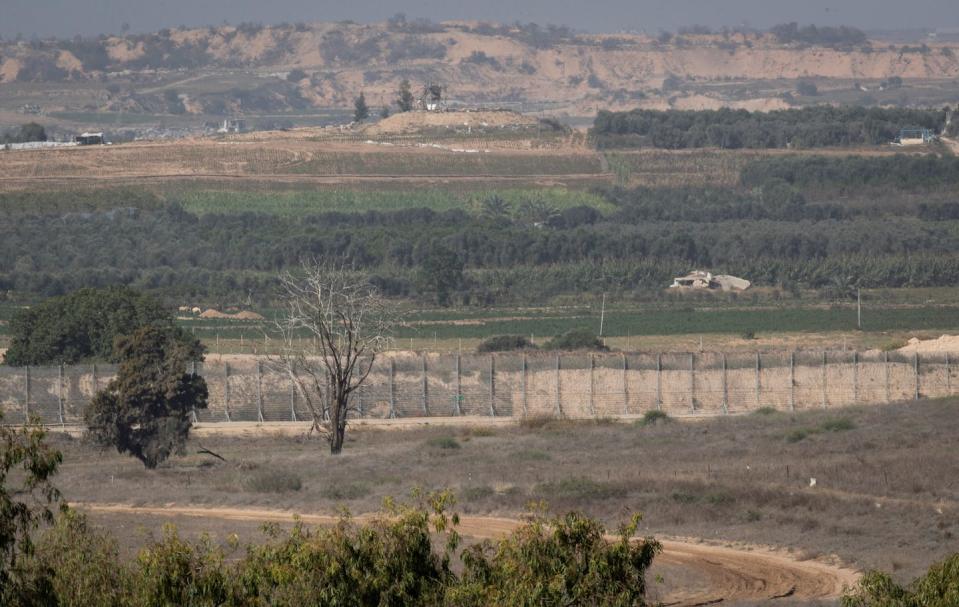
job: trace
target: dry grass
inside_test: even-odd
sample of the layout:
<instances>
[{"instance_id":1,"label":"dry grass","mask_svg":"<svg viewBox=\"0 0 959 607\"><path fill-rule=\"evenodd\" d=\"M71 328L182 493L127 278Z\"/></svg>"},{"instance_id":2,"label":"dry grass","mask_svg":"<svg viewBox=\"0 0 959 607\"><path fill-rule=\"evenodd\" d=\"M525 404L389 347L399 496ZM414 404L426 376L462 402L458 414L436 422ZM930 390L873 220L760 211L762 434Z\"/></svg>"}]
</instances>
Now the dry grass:
<instances>
[{"instance_id":1,"label":"dry grass","mask_svg":"<svg viewBox=\"0 0 959 607\"><path fill-rule=\"evenodd\" d=\"M306 512L333 512L341 504L358 513L377 510L385 496L405 496L413 487L455 489L463 513L515 516L531 501L545 500L556 510L579 509L610 522L620 521L628 510L645 513L642 532L786 546L806 554L836 554L859 567L880 567L908 579L955 548L959 525L959 460L952 421L959 400L944 400L844 409L841 417L829 410L745 416L647 425L536 419L514 428L480 429L425 428L400 432L358 428L350 432L344 455L330 457L320 441L277 437L245 438L207 437L203 445L227 458L226 464L195 454L197 446L155 471L146 471L135 460L96 450L79 441L56 438L67 457L58 481L68 500L160 505L167 503L272 508ZM262 471L284 471L301 480L301 489L261 491L245 480ZM795 432L806 432L799 441L788 438Z\"/></svg>"}]
</instances>

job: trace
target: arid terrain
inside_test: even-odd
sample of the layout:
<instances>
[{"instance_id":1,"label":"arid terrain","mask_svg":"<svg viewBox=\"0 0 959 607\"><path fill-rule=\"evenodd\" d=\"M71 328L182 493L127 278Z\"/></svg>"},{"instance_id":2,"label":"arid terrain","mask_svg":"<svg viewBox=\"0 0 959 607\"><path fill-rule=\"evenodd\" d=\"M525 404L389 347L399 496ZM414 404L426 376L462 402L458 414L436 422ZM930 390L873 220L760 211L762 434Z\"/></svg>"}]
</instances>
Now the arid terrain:
<instances>
[{"instance_id":1,"label":"arid terrain","mask_svg":"<svg viewBox=\"0 0 959 607\"><path fill-rule=\"evenodd\" d=\"M57 438L55 443L66 452L60 483L67 500L89 511L97 523L114 528L127 548L135 548L168 521L176 522L188 535L210 532L219 542L235 531L246 541L256 539L259 521L288 521L292 513L307 515L306 523L322 524L343 505L356 514L375 512L384 496L405 497L413 487L454 489L465 534L480 538L501 533L523 514L529 500L546 500L557 513L577 508L614 526L631 512L643 512L641 533L682 542L669 542L656 570L665 580L654 585L657 598L695 605L702 598L728 597L726 604L751 604L783 593L796 605L833 604L836 587L853 578L835 567L857 570L880 568L908 580L953 550L959 525L959 490L951 426L940 422L953 416L956 400L939 400L874 407L811 411L795 414L762 412L736 418L652 423L568 422L535 419L516 427L415 427L399 432L362 426L351 430L344 455L332 458L317 439L263 434L239 438L206 434L192 438L186 454L150 472L133 460L87 446L77 439ZM226 463L196 452L202 447L222 455ZM729 546L733 552L714 551L711 545Z\"/></svg>"}]
</instances>

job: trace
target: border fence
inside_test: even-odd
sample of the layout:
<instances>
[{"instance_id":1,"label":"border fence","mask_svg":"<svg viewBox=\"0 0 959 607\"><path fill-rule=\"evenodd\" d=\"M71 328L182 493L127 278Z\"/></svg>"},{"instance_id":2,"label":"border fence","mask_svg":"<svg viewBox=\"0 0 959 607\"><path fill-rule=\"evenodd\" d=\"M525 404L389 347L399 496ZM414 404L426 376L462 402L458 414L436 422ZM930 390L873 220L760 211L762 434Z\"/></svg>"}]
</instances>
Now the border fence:
<instances>
[{"instance_id":1,"label":"border fence","mask_svg":"<svg viewBox=\"0 0 959 607\"><path fill-rule=\"evenodd\" d=\"M471 416L596 418L640 415L650 410L661 410L671 415L717 415L743 413L763 407L791 411L893 402L954 395L959 376L949 354L919 354L796 351L747 354L701 353L545 353L477 355L398 353L379 357L366 383L355 393L358 417L374 419ZM269 364L252 356L212 356L194 369L208 381L209 407L194 413L197 422L252 422L307 421L310 415L287 377L271 369ZM6 424L18 424L35 415L48 425L80 423L85 404L115 376L116 365L94 364L27 368L0 367L0 403Z\"/></svg>"}]
</instances>

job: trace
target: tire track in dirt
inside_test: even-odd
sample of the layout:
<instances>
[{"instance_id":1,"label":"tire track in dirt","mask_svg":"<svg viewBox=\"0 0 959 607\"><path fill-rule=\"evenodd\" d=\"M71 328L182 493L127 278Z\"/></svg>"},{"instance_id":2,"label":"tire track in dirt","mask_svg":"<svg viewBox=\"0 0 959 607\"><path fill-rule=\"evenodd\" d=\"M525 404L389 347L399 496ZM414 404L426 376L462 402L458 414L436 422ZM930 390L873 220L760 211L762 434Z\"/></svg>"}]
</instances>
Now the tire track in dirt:
<instances>
[{"instance_id":1,"label":"tire track in dirt","mask_svg":"<svg viewBox=\"0 0 959 607\"><path fill-rule=\"evenodd\" d=\"M729 601L760 601L787 597L806 600L829 599L838 597L846 586L852 586L858 579L858 572L814 560L800 561L787 554L762 548L736 548L704 544L688 538L660 539L665 550L656 558L653 574L662 571L672 572L684 579L690 577L700 581L681 587L666 587L658 599L666 606L687 607ZM180 516L254 522L292 522L295 513L279 510L232 508L201 508L170 504L160 507L91 503L74 504L78 509L100 514L132 514L162 517ZM457 529L463 536L479 539L495 539L505 536L523 524L522 520L496 517L461 516ZM299 518L306 524L330 525L339 520L336 516L300 513ZM359 515L353 518L360 522L370 520L373 515Z\"/></svg>"}]
</instances>

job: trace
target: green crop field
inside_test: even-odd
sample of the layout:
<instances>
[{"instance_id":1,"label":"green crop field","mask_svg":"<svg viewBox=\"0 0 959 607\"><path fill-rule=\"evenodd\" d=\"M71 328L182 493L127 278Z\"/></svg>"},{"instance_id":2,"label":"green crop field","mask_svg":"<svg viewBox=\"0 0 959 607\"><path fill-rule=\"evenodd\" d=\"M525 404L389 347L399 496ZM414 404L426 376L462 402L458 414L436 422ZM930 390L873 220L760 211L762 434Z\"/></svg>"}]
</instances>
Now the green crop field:
<instances>
[{"instance_id":1,"label":"green crop field","mask_svg":"<svg viewBox=\"0 0 959 607\"><path fill-rule=\"evenodd\" d=\"M559 210L582 205L593 207L604 213L613 210L613 205L597 194L560 188L528 189L514 189L462 192L431 188L414 191L359 191L351 189L273 192L266 193L213 190L198 190L169 195L171 199L178 200L187 211L198 214L255 212L289 216L300 216L328 212L394 211L403 209L426 208L436 211L459 209L478 211L483 200L496 195L513 206L532 201L547 203Z\"/></svg>"},{"instance_id":2,"label":"green crop field","mask_svg":"<svg viewBox=\"0 0 959 607\"><path fill-rule=\"evenodd\" d=\"M465 153L390 150L381 152L323 152L315 154L312 159L289 167L289 172L295 174L330 175L461 176L501 176L595 174L602 173L599 155L584 153L579 154Z\"/></svg>"}]
</instances>

